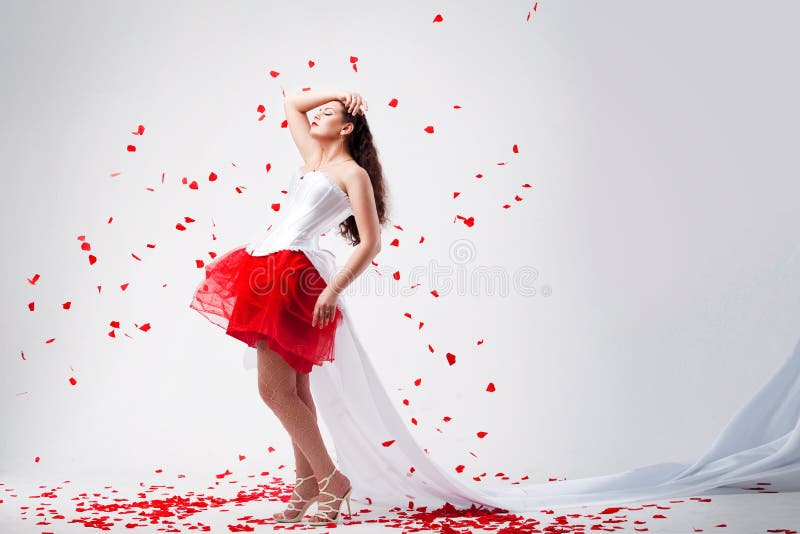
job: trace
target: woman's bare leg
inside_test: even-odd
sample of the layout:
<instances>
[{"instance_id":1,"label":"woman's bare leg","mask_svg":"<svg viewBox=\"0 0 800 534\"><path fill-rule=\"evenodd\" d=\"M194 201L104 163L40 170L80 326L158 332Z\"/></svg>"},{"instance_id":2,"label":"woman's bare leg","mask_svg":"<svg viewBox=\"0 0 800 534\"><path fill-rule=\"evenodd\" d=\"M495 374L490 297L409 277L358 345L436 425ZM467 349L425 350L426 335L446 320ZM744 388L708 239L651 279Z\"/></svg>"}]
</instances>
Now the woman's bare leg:
<instances>
[{"instance_id":1,"label":"woman's bare leg","mask_svg":"<svg viewBox=\"0 0 800 534\"><path fill-rule=\"evenodd\" d=\"M310 374L296 373L297 394L310 410L316 422L316 410L310 390ZM302 452L302 451L294 440L293 445L296 469L296 473L298 477L304 477L313 474L313 470L308 460ZM308 492L311 496L318 494L318 486L316 481L309 481L305 484L309 485Z\"/></svg>"},{"instance_id":2,"label":"woman's bare leg","mask_svg":"<svg viewBox=\"0 0 800 534\"><path fill-rule=\"evenodd\" d=\"M273 411L298 447L319 480L332 472L335 466L326 449L318 426L315 414L299 396L297 382L298 372L293 368L277 353L269 348L264 340L257 342L258 362L258 382L259 392L263 400ZM327 491L339 495L349 486L349 480L340 471L332 479Z\"/></svg>"},{"instance_id":3,"label":"woman's bare leg","mask_svg":"<svg viewBox=\"0 0 800 534\"><path fill-rule=\"evenodd\" d=\"M300 485L295 487L291 499L294 501L303 501L295 502L294 508L301 508L306 501L319 495L319 486L315 477L303 481ZM297 373L297 391L300 398L309 408L316 419L316 410L310 390L310 385L309 374ZM294 452L296 477L299 479L314 475L313 470L309 462L296 442L292 441L293 448ZM299 511L295 509L288 509L285 511L274 514L274 519L293 519L298 516Z\"/></svg>"}]
</instances>

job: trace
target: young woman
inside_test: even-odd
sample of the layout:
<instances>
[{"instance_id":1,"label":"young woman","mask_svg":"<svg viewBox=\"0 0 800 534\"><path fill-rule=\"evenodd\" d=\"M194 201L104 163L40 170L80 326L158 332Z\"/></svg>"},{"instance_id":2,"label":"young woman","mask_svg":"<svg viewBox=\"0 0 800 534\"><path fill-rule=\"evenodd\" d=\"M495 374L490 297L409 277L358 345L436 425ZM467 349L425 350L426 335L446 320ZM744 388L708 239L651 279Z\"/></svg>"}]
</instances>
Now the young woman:
<instances>
[{"instance_id":1,"label":"young woman","mask_svg":"<svg viewBox=\"0 0 800 534\"><path fill-rule=\"evenodd\" d=\"M536 511L544 507L607 505L700 494L714 488L740 484L747 488L759 481L774 481L773 489L800 490L800 340L789 359L728 424L706 453L694 462L668 462L649 465L614 474L557 481L488 486L485 480L463 484L450 465L444 469L431 460L427 449L420 446L374 368L351 319L343 289L361 273L380 250L380 229L385 221L385 185L365 116L366 105L357 93L310 91L286 98L285 108L290 131L306 163L294 175L282 217L261 242L235 249L206 266L206 279L198 288L191 305L233 336L246 342L245 368L257 367L260 393L293 438L297 478L289 509L274 516L279 522L299 522L312 502L318 501L319 512L310 524L322 525L339 519L342 504L352 498L369 507L440 506L443 500L457 506L487 505L519 513ZM337 223L342 234L357 246L344 268L337 272L332 253L319 248L317 236ZM337 460L346 476L336 468L321 439L316 407L332 438ZM505 445L512 454L527 455L531 447L523 442ZM375 353L383 357L395 356L392 346ZM517 418L524 423L529 419L522 404ZM310 125L305 113L316 108Z\"/></svg>"},{"instance_id":2,"label":"young woman","mask_svg":"<svg viewBox=\"0 0 800 534\"><path fill-rule=\"evenodd\" d=\"M196 291L190 306L237 338L257 349L258 389L265 403L273 410L293 440L297 479L288 509L273 516L278 522L300 522L311 503L318 502L318 512L309 523L321 526L339 520L341 506L346 501L350 512L351 480L335 466L325 446L316 419L316 410L310 387L310 375L313 367L335 359L334 342L343 314L336 301L345 288L363 272L380 250L381 227L386 221L385 190L381 167L366 118L367 104L358 93L314 90L288 95L283 103L289 129L305 164L292 175L289 194L280 218L262 241L231 250L206 266L206 278ZM335 226L356 248L343 268L330 277L330 252L319 249L318 236ZM314 108L311 123L306 114Z\"/></svg>"}]
</instances>

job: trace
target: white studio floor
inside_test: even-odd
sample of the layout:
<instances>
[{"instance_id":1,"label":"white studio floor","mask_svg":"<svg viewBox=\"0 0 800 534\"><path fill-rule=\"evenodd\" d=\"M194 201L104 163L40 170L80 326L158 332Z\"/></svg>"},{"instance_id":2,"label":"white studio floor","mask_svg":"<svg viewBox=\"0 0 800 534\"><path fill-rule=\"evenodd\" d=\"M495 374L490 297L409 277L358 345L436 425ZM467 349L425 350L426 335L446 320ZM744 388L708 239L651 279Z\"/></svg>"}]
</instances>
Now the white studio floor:
<instances>
[{"instance_id":1,"label":"white studio floor","mask_svg":"<svg viewBox=\"0 0 800 534\"><path fill-rule=\"evenodd\" d=\"M193 483L189 477L157 485L120 484L67 481L56 484L44 484L5 478L0 486L0 530L1 534L32 533L72 533L97 531L126 532L133 528L142 533L171 532L267 532L291 529L328 531L332 528L274 523L271 513L283 508L280 498L288 499L291 487L282 484L277 476L269 475L260 480L248 477L247 481L227 480L224 475L212 485ZM484 531L580 533L596 531L607 532L690 533L694 532L757 533L800 533L800 492L771 492L756 487L751 489L720 488L702 495L651 502L622 504L618 507L596 506L543 510L531 514L489 513L455 514L446 508L380 510L351 501L354 516L336 528L367 533L395 530L406 532L480 532Z\"/></svg>"}]
</instances>

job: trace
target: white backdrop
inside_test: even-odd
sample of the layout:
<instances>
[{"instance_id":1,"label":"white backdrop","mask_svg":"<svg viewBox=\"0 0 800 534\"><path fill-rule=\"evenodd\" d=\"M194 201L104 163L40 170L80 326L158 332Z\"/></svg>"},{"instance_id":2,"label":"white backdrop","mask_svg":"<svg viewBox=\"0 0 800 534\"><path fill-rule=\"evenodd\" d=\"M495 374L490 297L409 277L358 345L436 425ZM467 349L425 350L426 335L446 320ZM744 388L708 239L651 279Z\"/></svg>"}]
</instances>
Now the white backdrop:
<instances>
[{"instance_id":1,"label":"white backdrop","mask_svg":"<svg viewBox=\"0 0 800 534\"><path fill-rule=\"evenodd\" d=\"M269 204L279 201L300 158L282 121L282 93L307 87L358 90L369 102L368 116L389 184L392 219L376 262L346 293L353 319L377 369L419 441L447 469L464 464L463 482L486 473L483 485L502 472L512 480L590 477L660 461L688 460L702 453L731 417L785 360L797 340L800 311L800 238L795 218L800 185L790 143L796 136L798 86L789 39L797 12L764 4L754 13L725 1L697 4L689 12L630 1L601 4L546 2L526 21L532 3L331 3L81 2L8 3L1 18L4 117L0 147L5 169L2 213L7 257L3 284L1 477L111 477L139 479L161 468L170 473L257 472L287 464L282 473L292 479L290 438L258 396L254 372L241 369L242 345L187 307L206 261L257 236L276 217ZM457 279L478 280L487 274L510 282L507 290L456 288ZM334 234L320 240L343 264L351 250ZM471 228L456 217L475 217Z\"/></svg>"}]
</instances>

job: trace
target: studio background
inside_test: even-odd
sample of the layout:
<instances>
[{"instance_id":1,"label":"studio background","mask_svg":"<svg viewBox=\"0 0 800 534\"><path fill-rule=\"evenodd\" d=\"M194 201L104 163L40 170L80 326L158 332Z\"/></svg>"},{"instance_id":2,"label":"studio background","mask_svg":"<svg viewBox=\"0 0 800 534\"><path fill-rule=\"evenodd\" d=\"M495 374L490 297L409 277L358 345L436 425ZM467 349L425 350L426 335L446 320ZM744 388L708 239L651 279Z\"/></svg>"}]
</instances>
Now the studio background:
<instances>
[{"instance_id":1,"label":"studio background","mask_svg":"<svg viewBox=\"0 0 800 534\"><path fill-rule=\"evenodd\" d=\"M0 478L136 480L187 474L211 477L228 469L240 477L268 470L293 479L292 444L277 419L257 395L256 372L242 369L243 345L187 307L204 274L201 262L255 239L279 216L269 205L284 201L290 175L302 162L283 121L282 94L308 88L361 92L390 191L391 223L383 230L383 251L345 295L361 340L405 420L438 464L470 483L497 484L496 474L534 481L602 475L662 461L690 460L705 451L727 422L783 362L796 342L800 312L800 239L795 218L800 187L791 143L796 137L798 86L789 39L797 13L768 2L754 11L728 2L703 2L684 9L630 1L606 3L541 2L527 21L533 2L457 2L388 4L293 2L47 2L4 4L2 70L4 191L2 217L6 250L2 330ZM479 280L483 271L507 280L507 289L458 289L456 279ZM321 239L343 265L352 250L335 233Z\"/></svg>"}]
</instances>

